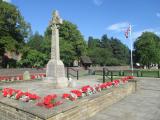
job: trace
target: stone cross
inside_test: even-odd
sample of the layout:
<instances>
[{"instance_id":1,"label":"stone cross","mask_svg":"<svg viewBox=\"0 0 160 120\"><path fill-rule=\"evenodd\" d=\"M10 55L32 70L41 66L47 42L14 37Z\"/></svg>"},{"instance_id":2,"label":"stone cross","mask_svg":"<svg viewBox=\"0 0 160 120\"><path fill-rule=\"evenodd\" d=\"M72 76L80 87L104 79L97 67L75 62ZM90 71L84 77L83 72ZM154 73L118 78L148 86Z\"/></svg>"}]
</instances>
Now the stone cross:
<instances>
[{"instance_id":1,"label":"stone cross","mask_svg":"<svg viewBox=\"0 0 160 120\"><path fill-rule=\"evenodd\" d=\"M53 12L53 15L52 20L50 24L51 24L52 34L52 39L51 44L52 42L51 49L51 59L60 60L59 47L59 25L62 24L63 21L62 20L59 15L58 11L54 11L56 12Z\"/></svg>"},{"instance_id":2,"label":"stone cross","mask_svg":"<svg viewBox=\"0 0 160 120\"><path fill-rule=\"evenodd\" d=\"M67 87L68 85L68 80L65 76L65 70L63 62L60 59L59 42L59 25L62 24L62 20L59 15L58 12L59 11L54 11L53 15L52 20L50 23L52 31L51 46L51 59L48 63L47 65L46 76L45 82L47 82L52 83L56 85L56 87L61 88Z\"/></svg>"}]
</instances>

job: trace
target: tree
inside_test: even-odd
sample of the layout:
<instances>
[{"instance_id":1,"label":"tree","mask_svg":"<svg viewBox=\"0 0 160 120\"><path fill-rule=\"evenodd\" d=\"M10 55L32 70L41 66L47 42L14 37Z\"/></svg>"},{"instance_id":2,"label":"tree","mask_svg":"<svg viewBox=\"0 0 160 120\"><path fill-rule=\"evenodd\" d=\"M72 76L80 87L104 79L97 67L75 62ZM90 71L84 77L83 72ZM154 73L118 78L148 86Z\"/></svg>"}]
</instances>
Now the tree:
<instances>
[{"instance_id":1,"label":"tree","mask_svg":"<svg viewBox=\"0 0 160 120\"><path fill-rule=\"evenodd\" d=\"M107 34L104 34L101 39L101 47L104 48L108 48L110 51L112 48L110 42L111 42L109 38L108 39Z\"/></svg>"},{"instance_id":2,"label":"tree","mask_svg":"<svg viewBox=\"0 0 160 120\"><path fill-rule=\"evenodd\" d=\"M19 10L13 5L6 2L0 2L0 27L1 25L0 29L1 33L0 31L0 37L5 36L9 36L14 37L12 38L18 42L24 42L24 37L25 39L28 35L30 31L30 25L24 21L24 19L21 14Z\"/></svg>"},{"instance_id":3,"label":"tree","mask_svg":"<svg viewBox=\"0 0 160 120\"><path fill-rule=\"evenodd\" d=\"M91 35L88 39L88 48L91 48L100 47L100 40L98 39L94 39Z\"/></svg>"},{"instance_id":4,"label":"tree","mask_svg":"<svg viewBox=\"0 0 160 120\"><path fill-rule=\"evenodd\" d=\"M76 56L76 52L72 50L74 49L72 45L73 44L68 43L70 42L64 41L62 42L60 42L61 50L61 56L62 60L66 66L72 66L73 61L77 58L74 57Z\"/></svg>"},{"instance_id":5,"label":"tree","mask_svg":"<svg viewBox=\"0 0 160 120\"><path fill-rule=\"evenodd\" d=\"M121 65L124 65L129 63L129 55L130 57L129 53L129 49L123 44L122 43L119 39L115 38L111 38L110 43L112 50L113 55L117 60L118 58L119 63L121 63Z\"/></svg>"},{"instance_id":6,"label":"tree","mask_svg":"<svg viewBox=\"0 0 160 120\"><path fill-rule=\"evenodd\" d=\"M44 67L47 63L48 59L45 58L47 58L46 55L36 50L33 50L28 47L26 47L23 52L22 58L18 63L20 67L34 67L32 66L37 67Z\"/></svg>"},{"instance_id":7,"label":"tree","mask_svg":"<svg viewBox=\"0 0 160 120\"><path fill-rule=\"evenodd\" d=\"M22 48L22 47L25 43L25 37L26 39L30 31L30 25L27 23L26 23L24 19L20 13L20 11L13 5L9 3L5 2L4 2L1 0L0 3L0 47L0 56L2 57L6 51L12 51L19 52Z\"/></svg>"},{"instance_id":8,"label":"tree","mask_svg":"<svg viewBox=\"0 0 160 120\"><path fill-rule=\"evenodd\" d=\"M97 47L93 49L89 49L88 54L88 55L91 59L93 63L93 65L98 65L102 66L111 65L118 65L118 63L116 59L112 57L114 56L113 55L110 51L106 51L106 49Z\"/></svg>"},{"instance_id":9,"label":"tree","mask_svg":"<svg viewBox=\"0 0 160 120\"><path fill-rule=\"evenodd\" d=\"M42 51L41 47L40 47L43 43L43 36L41 35L37 32L35 34L30 37L28 42L27 45L32 49L34 49L38 51Z\"/></svg>"},{"instance_id":10,"label":"tree","mask_svg":"<svg viewBox=\"0 0 160 120\"><path fill-rule=\"evenodd\" d=\"M155 34L151 32L145 32L139 37L138 37L134 44L135 52L134 52L137 59L136 63L137 62L138 62L142 64L143 65L147 65L148 67L149 68L151 64L158 64L160 60L160 38Z\"/></svg>"},{"instance_id":11,"label":"tree","mask_svg":"<svg viewBox=\"0 0 160 120\"><path fill-rule=\"evenodd\" d=\"M129 58L129 49L117 39L115 38L108 38L106 34L105 35L104 34L100 40L98 39L94 39L93 37L89 37L88 42L88 55L91 59L93 63L93 64L98 65L104 66L105 65L124 65L128 64Z\"/></svg>"}]
</instances>

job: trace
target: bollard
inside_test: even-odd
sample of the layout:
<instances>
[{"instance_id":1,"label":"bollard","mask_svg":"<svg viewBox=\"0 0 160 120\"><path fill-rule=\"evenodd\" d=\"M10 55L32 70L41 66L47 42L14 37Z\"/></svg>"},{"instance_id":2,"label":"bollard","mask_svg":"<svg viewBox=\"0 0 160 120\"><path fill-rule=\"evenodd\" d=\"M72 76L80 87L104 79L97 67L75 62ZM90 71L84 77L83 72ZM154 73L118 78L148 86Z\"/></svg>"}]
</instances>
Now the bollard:
<instances>
[{"instance_id":1,"label":"bollard","mask_svg":"<svg viewBox=\"0 0 160 120\"><path fill-rule=\"evenodd\" d=\"M111 82L113 82L113 72L111 70Z\"/></svg>"},{"instance_id":2,"label":"bollard","mask_svg":"<svg viewBox=\"0 0 160 120\"><path fill-rule=\"evenodd\" d=\"M79 71L77 69L77 81L79 78Z\"/></svg>"},{"instance_id":3,"label":"bollard","mask_svg":"<svg viewBox=\"0 0 160 120\"><path fill-rule=\"evenodd\" d=\"M119 76L121 76L121 71L119 71Z\"/></svg>"},{"instance_id":4,"label":"bollard","mask_svg":"<svg viewBox=\"0 0 160 120\"><path fill-rule=\"evenodd\" d=\"M105 68L103 68L103 83L105 83Z\"/></svg>"},{"instance_id":5,"label":"bollard","mask_svg":"<svg viewBox=\"0 0 160 120\"><path fill-rule=\"evenodd\" d=\"M124 77L124 70L122 73Z\"/></svg>"},{"instance_id":6,"label":"bollard","mask_svg":"<svg viewBox=\"0 0 160 120\"><path fill-rule=\"evenodd\" d=\"M142 70L141 72L141 78L143 75Z\"/></svg>"},{"instance_id":7,"label":"bollard","mask_svg":"<svg viewBox=\"0 0 160 120\"><path fill-rule=\"evenodd\" d=\"M67 66L67 77L69 81L69 68Z\"/></svg>"},{"instance_id":8,"label":"bollard","mask_svg":"<svg viewBox=\"0 0 160 120\"><path fill-rule=\"evenodd\" d=\"M158 71L158 79L160 76L160 71Z\"/></svg>"},{"instance_id":9,"label":"bollard","mask_svg":"<svg viewBox=\"0 0 160 120\"><path fill-rule=\"evenodd\" d=\"M139 77L138 70L137 71L137 77Z\"/></svg>"}]
</instances>

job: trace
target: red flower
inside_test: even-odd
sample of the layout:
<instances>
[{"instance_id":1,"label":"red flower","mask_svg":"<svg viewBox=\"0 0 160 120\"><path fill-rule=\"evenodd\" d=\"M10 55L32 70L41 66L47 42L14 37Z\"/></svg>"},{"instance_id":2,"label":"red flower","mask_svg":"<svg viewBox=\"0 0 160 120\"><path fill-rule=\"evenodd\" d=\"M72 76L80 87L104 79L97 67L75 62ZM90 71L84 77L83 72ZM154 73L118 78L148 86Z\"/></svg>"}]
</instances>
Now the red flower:
<instances>
[{"instance_id":1,"label":"red flower","mask_svg":"<svg viewBox=\"0 0 160 120\"><path fill-rule=\"evenodd\" d=\"M122 82L125 83L129 80L135 78L132 76L129 76L121 78Z\"/></svg>"},{"instance_id":2,"label":"red flower","mask_svg":"<svg viewBox=\"0 0 160 120\"><path fill-rule=\"evenodd\" d=\"M35 94L30 94L29 97L31 100L35 100L41 98Z\"/></svg>"},{"instance_id":3,"label":"red flower","mask_svg":"<svg viewBox=\"0 0 160 120\"><path fill-rule=\"evenodd\" d=\"M46 77L46 74L43 74L44 77Z\"/></svg>"},{"instance_id":4,"label":"red flower","mask_svg":"<svg viewBox=\"0 0 160 120\"><path fill-rule=\"evenodd\" d=\"M23 96L25 94L21 91L20 91L16 94L16 98L17 100Z\"/></svg>"},{"instance_id":5,"label":"red flower","mask_svg":"<svg viewBox=\"0 0 160 120\"><path fill-rule=\"evenodd\" d=\"M36 78L35 75L31 75L31 79L35 79Z\"/></svg>"},{"instance_id":6,"label":"red flower","mask_svg":"<svg viewBox=\"0 0 160 120\"><path fill-rule=\"evenodd\" d=\"M65 92L62 96L63 99L70 98L71 95L66 93Z\"/></svg>"},{"instance_id":7,"label":"red flower","mask_svg":"<svg viewBox=\"0 0 160 120\"><path fill-rule=\"evenodd\" d=\"M82 96L82 92L79 90L72 90L71 93L73 93L77 95L77 97L81 97Z\"/></svg>"},{"instance_id":8,"label":"red flower","mask_svg":"<svg viewBox=\"0 0 160 120\"><path fill-rule=\"evenodd\" d=\"M105 89L111 86L112 86L113 83L111 82L106 82L101 84L100 83L100 88L103 89Z\"/></svg>"},{"instance_id":9,"label":"red flower","mask_svg":"<svg viewBox=\"0 0 160 120\"><path fill-rule=\"evenodd\" d=\"M36 104L39 106L45 106L47 108L53 108L53 107L61 104L64 102L60 101L56 102L57 95L55 94L51 95L48 95L44 97L42 102Z\"/></svg>"},{"instance_id":10,"label":"red flower","mask_svg":"<svg viewBox=\"0 0 160 120\"><path fill-rule=\"evenodd\" d=\"M3 96L6 97L8 96L6 95L12 96L15 92L15 90L11 88L4 88L2 91Z\"/></svg>"},{"instance_id":11,"label":"red flower","mask_svg":"<svg viewBox=\"0 0 160 120\"><path fill-rule=\"evenodd\" d=\"M82 92L86 93L88 90L89 88L92 92L93 90L94 89L90 86L88 85L86 86L85 86L81 88Z\"/></svg>"},{"instance_id":12,"label":"red flower","mask_svg":"<svg viewBox=\"0 0 160 120\"><path fill-rule=\"evenodd\" d=\"M113 80L113 84L116 86L118 86L120 82L119 80Z\"/></svg>"},{"instance_id":13,"label":"red flower","mask_svg":"<svg viewBox=\"0 0 160 120\"><path fill-rule=\"evenodd\" d=\"M8 93L7 91L3 91L2 93L4 97L7 97Z\"/></svg>"},{"instance_id":14,"label":"red flower","mask_svg":"<svg viewBox=\"0 0 160 120\"><path fill-rule=\"evenodd\" d=\"M47 108L53 108L55 106L52 104L48 104L44 106Z\"/></svg>"},{"instance_id":15,"label":"red flower","mask_svg":"<svg viewBox=\"0 0 160 120\"><path fill-rule=\"evenodd\" d=\"M29 97L29 100L35 100L41 98L35 94L32 94L28 92L25 92L24 95Z\"/></svg>"},{"instance_id":16,"label":"red flower","mask_svg":"<svg viewBox=\"0 0 160 120\"><path fill-rule=\"evenodd\" d=\"M106 88L106 84L104 83L102 84L100 84L100 88L102 89Z\"/></svg>"},{"instance_id":17,"label":"red flower","mask_svg":"<svg viewBox=\"0 0 160 120\"><path fill-rule=\"evenodd\" d=\"M43 103L46 105L50 104L54 104L54 101L57 97L57 95L55 94L51 95L48 95L44 97Z\"/></svg>"},{"instance_id":18,"label":"red flower","mask_svg":"<svg viewBox=\"0 0 160 120\"><path fill-rule=\"evenodd\" d=\"M127 76L128 79L133 79L135 77L131 76Z\"/></svg>"}]
</instances>

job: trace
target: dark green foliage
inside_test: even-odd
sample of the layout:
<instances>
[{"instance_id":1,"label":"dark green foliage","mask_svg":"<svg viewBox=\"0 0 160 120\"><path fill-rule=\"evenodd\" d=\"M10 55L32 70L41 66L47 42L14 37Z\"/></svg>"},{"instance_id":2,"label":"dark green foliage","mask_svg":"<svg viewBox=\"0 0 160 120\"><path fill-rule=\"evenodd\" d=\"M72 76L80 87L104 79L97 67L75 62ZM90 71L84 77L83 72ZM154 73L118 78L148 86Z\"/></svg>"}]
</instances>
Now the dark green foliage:
<instances>
[{"instance_id":1,"label":"dark green foliage","mask_svg":"<svg viewBox=\"0 0 160 120\"><path fill-rule=\"evenodd\" d=\"M112 38L111 39L110 43L112 50L112 51L114 58L116 58L121 65L126 64L130 63L129 62L129 56L130 58L129 50L125 45L121 43L121 41L115 38L116 39Z\"/></svg>"},{"instance_id":2,"label":"dark green foliage","mask_svg":"<svg viewBox=\"0 0 160 120\"><path fill-rule=\"evenodd\" d=\"M34 67L32 66L37 67L44 67L47 63L48 59L47 59L46 55L36 50L33 50L27 47L26 47L23 52L23 54L22 59L18 62L20 63L18 63L20 67Z\"/></svg>"},{"instance_id":3,"label":"dark green foliage","mask_svg":"<svg viewBox=\"0 0 160 120\"><path fill-rule=\"evenodd\" d=\"M155 34L151 32L145 32L139 37L138 37L134 44L135 51L134 51L136 59L135 57L135 61L136 60L135 62L138 62L142 64L143 65L147 65L149 68L151 64L158 64L160 60L160 38Z\"/></svg>"},{"instance_id":4,"label":"dark green foliage","mask_svg":"<svg viewBox=\"0 0 160 120\"><path fill-rule=\"evenodd\" d=\"M24 45L25 45L25 40L30 32L30 25L24 21L24 19L20 13L20 11L13 5L9 3L5 2L4 2L1 0L0 3L0 57L2 58L5 52L8 51L18 53L22 50ZM8 61L8 64L12 63L16 63L14 62L9 62L14 60L10 59L12 60ZM6 64L6 60L5 63L1 63L3 64L1 65ZM13 66L15 65L10 65Z\"/></svg>"},{"instance_id":5,"label":"dark green foliage","mask_svg":"<svg viewBox=\"0 0 160 120\"><path fill-rule=\"evenodd\" d=\"M43 52L46 45L45 46L46 41L45 43L44 39L42 35L40 35L37 31L34 35L30 36L29 40L27 44L23 49L22 54L23 54L22 59L18 62L20 63L18 63L20 67L45 67L45 66L47 63L49 59L47 55L47 53ZM48 44L47 48L49 46ZM43 47L43 48L41 47L42 45Z\"/></svg>"},{"instance_id":6,"label":"dark green foliage","mask_svg":"<svg viewBox=\"0 0 160 120\"><path fill-rule=\"evenodd\" d=\"M72 49L74 49L72 45L73 44L71 44L68 42L64 40L65 41L60 40L61 52L61 58L65 65L68 66L72 66L73 61L76 59L75 55L76 57L76 52Z\"/></svg>"},{"instance_id":7,"label":"dark green foliage","mask_svg":"<svg viewBox=\"0 0 160 120\"><path fill-rule=\"evenodd\" d=\"M41 46L43 42L43 36L41 35L37 32L35 34L30 37L28 42L27 44L31 49L35 49L35 50L39 51L43 50L41 48Z\"/></svg>"},{"instance_id":8,"label":"dark green foliage","mask_svg":"<svg viewBox=\"0 0 160 120\"><path fill-rule=\"evenodd\" d=\"M129 49L117 39L115 38L108 38L106 34L102 36L101 40L97 39L92 38L94 37L89 37L88 44L88 57L89 55L94 65L99 65L103 66L107 65L111 66L109 65L124 65L128 64L129 58Z\"/></svg>"},{"instance_id":9,"label":"dark green foliage","mask_svg":"<svg viewBox=\"0 0 160 120\"><path fill-rule=\"evenodd\" d=\"M61 46L60 47L62 55L63 53L62 54L63 50L62 49L66 47L64 46L68 44L65 43L71 44L69 45L73 47L70 47L70 51L72 51L72 54L69 56L76 59L78 59L81 57L79 56L85 55L86 51L86 47L87 47L83 37L77 27L77 26L72 23L68 21L64 21L62 25L60 27L60 36L61 40L60 42ZM64 58L61 55L62 59ZM66 44L63 44L64 43Z\"/></svg>"}]
</instances>

